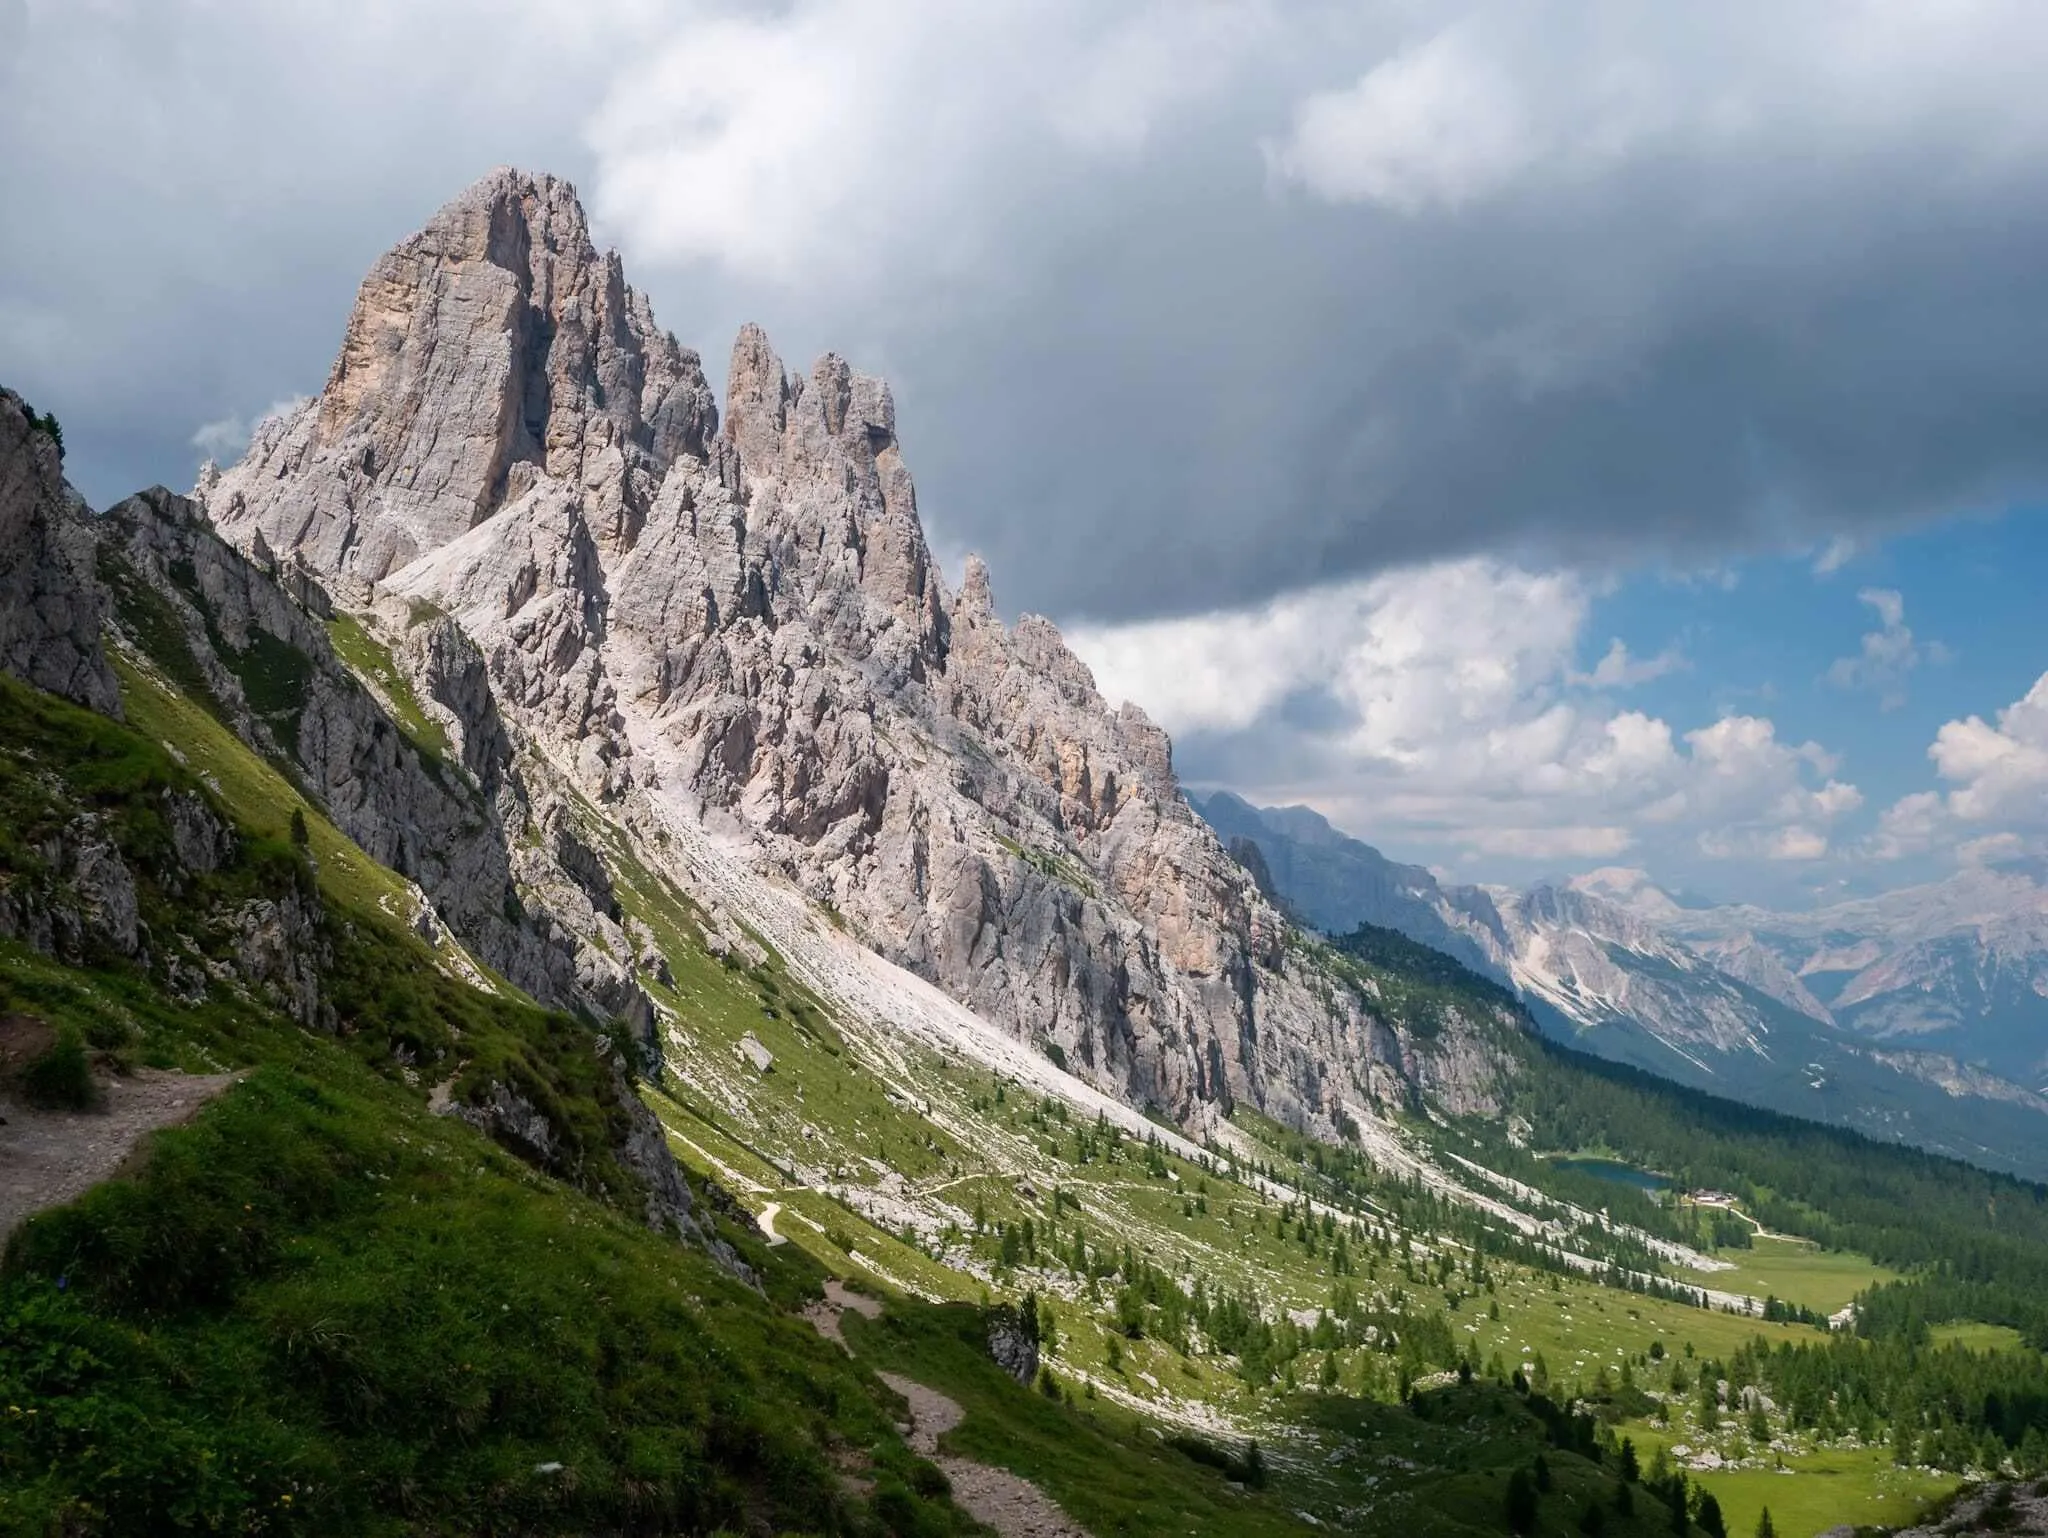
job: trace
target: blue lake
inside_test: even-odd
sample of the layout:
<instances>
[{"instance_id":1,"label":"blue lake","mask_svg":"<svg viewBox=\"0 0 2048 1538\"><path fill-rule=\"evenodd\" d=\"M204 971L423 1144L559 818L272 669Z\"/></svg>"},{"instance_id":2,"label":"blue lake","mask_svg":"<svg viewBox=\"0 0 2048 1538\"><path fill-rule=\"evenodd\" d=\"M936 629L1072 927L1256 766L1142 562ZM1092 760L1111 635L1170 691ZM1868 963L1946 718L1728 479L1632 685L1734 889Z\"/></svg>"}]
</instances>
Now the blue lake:
<instances>
[{"instance_id":1,"label":"blue lake","mask_svg":"<svg viewBox=\"0 0 2048 1538\"><path fill-rule=\"evenodd\" d=\"M1613 1183L1630 1186L1650 1194L1662 1194L1671 1188L1670 1179L1617 1160L1588 1156L1556 1157L1549 1161L1557 1168L1571 1170Z\"/></svg>"}]
</instances>

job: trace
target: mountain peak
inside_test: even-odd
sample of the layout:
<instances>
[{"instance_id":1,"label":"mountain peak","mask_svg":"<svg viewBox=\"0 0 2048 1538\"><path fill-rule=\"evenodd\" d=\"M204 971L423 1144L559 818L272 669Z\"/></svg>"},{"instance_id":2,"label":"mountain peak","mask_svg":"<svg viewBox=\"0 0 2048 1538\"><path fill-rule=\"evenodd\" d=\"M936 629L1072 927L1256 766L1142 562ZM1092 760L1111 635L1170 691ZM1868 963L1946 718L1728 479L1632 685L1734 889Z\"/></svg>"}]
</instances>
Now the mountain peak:
<instances>
[{"instance_id":1,"label":"mountain peak","mask_svg":"<svg viewBox=\"0 0 2048 1538\"><path fill-rule=\"evenodd\" d=\"M507 168L472 186L379 260L361 287L329 385L312 404L260 431L245 460L204 487L208 514L233 542L310 568L344 609L387 627L399 653L444 615L484 661L447 704L465 731L506 733L537 777L560 776L685 890L703 873L664 845L726 852L832 911L873 949L1021 1039L1052 1044L1100 1087L1187 1118L1244 1098L1289 1121L1334 1128L1336 1107L1407 1095L1441 1055L1462 1103L1485 1105L1494 1065L1457 1031L1426 1047L1368 1027L1361 998L1333 1007L1285 940L1286 922L1181 800L1168 737L1133 704L1114 710L1051 622L1028 614L1005 628L978 561L950 606L925 537L889 386L828 351L803 375L790 371L758 324L734 340L721 419L698 359L658 328L615 257L596 253L570 185ZM718 889L764 935L789 919L748 875Z\"/></svg>"},{"instance_id":2,"label":"mountain peak","mask_svg":"<svg viewBox=\"0 0 2048 1538\"><path fill-rule=\"evenodd\" d=\"M762 326L747 321L736 336L731 352L727 378L724 435L749 463L764 465L772 459L771 446L779 439L787 423L787 411L793 395L792 383Z\"/></svg>"},{"instance_id":3,"label":"mountain peak","mask_svg":"<svg viewBox=\"0 0 2048 1538\"><path fill-rule=\"evenodd\" d=\"M498 510L550 485L581 506L591 538L609 550L630 544L664 470L682 455L702 455L717 414L697 356L657 327L645 299L627 286L617 256L595 250L573 185L557 178L503 168L476 182L378 259L358 290L328 382L313 403L262 428L243 462L205 489L208 510L224 528L258 530L275 551L303 550L315 568L373 583L458 538Z\"/></svg>"},{"instance_id":4,"label":"mountain peak","mask_svg":"<svg viewBox=\"0 0 2048 1538\"><path fill-rule=\"evenodd\" d=\"M1571 890L1597 897L1654 921L1666 920L1682 912L1681 905L1654 882L1649 873L1639 868L1610 866L1598 868L1571 878L1565 883Z\"/></svg>"}]
</instances>

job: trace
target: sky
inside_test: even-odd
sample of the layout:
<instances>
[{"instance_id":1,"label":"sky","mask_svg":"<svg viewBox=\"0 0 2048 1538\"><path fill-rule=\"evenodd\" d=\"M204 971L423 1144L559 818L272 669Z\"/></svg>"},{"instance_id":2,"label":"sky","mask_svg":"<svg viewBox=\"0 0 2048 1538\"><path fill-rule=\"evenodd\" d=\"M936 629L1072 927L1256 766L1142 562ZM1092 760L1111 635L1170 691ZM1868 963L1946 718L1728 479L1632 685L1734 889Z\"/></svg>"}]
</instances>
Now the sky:
<instances>
[{"instance_id":1,"label":"sky","mask_svg":"<svg viewBox=\"0 0 2048 1538\"><path fill-rule=\"evenodd\" d=\"M989 559L1001 608L1057 619L1112 697L1133 697L1173 732L1186 781L1319 808L1346 830L1459 878L1516 882L1620 863L1690 892L1793 905L2048 853L2048 368L2048 11L2031 0L1735 0L1689 8L1606 0L778 0L302 0L0 0L0 378L64 420L74 481L97 504L234 454L263 413L321 387L361 273L445 200L497 163L566 174L662 320L720 377L738 324L757 319L795 367L828 347L891 381L930 536L954 576L969 549Z\"/></svg>"}]
</instances>

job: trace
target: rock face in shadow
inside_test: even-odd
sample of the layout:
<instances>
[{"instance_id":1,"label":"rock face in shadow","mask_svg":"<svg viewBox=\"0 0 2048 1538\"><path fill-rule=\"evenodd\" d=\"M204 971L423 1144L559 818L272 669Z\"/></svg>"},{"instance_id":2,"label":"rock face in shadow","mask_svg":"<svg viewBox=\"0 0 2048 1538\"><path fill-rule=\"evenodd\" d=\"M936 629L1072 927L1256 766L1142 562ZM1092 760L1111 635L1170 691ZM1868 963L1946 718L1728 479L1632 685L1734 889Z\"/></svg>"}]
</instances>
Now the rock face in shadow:
<instances>
[{"instance_id":1,"label":"rock face in shadow","mask_svg":"<svg viewBox=\"0 0 2048 1538\"><path fill-rule=\"evenodd\" d=\"M572 188L550 177L497 171L378 262L361 289L325 391L293 414L264 424L241 465L201 480L210 518L244 551L306 566L342 606L399 635L446 620L483 662L464 699L442 692L466 741L474 712L494 712L521 763L539 763L624 829L678 814L744 849L764 878L792 883L879 951L1119 1096L1194 1123L1240 1099L1327 1131L1341 1107L1441 1093L1463 1109L1490 1105L1500 1021L1470 1021L1423 1041L1382 1016L1371 997L1330 987L1281 915L1181 798L1167 737L1134 706L1111 707L1052 624L1032 616L1004 625L979 561L949 593L926 543L888 387L830 354L796 375L751 325L734 343L721 415L697 357L660 330L612 256L592 247Z\"/></svg>"},{"instance_id":2,"label":"rock face in shadow","mask_svg":"<svg viewBox=\"0 0 2048 1538\"><path fill-rule=\"evenodd\" d=\"M107 714L120 715L118 686L102 648L100 632L105 600L92 576L91 535L81 523L85 508L63 478L59 444L18 394L0 387L0 668L16 678Z\"/></svg>"}]
</instances>

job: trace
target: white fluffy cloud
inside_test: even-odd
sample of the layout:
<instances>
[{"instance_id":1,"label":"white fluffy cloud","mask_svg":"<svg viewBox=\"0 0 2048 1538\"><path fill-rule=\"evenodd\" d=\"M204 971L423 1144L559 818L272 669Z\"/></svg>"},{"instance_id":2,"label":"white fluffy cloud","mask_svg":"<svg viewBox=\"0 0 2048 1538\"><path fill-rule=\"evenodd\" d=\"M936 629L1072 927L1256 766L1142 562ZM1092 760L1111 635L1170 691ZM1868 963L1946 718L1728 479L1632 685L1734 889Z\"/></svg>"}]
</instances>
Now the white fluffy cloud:
<instances>
[{"instance_id":1,"label":"white fluffy cloud","mask_svg":"<svg viewBox=\"0 0 2048 1538\"><path fill-rule=\"evenodd\" d=\"M224 465L244 452L257 427L271 418L290 414L306 403L306 396L293 396L274 402L265 410L248 419L233 413L202 424L191 435L190 444L208 459Z\"/></svg>"},{"instance_id":2,"label":"white fluffy cloud","mask_svg":"<svg viewBox=\"0 0 2048 1538\"><path fill-rule=\"evenodd\" d=\"M1838 535L1830 540L1815 554L1812 565L1813 574L1817 577L1827 577L1842 569L1857 555L1859 548L1857 541L1849 536Z\"/></svg>"},{"instance_id":3,"label":"white fluffy cloud","mask_svg":"<svg viewBox=\"0 0 2048 1538\"><path fill-rule=\"evenodd\" d=\"M2034 826L2048 825L2048 674L2042 675L2022 699L1999 711L1995 726L1974 715L1944 724L1928 752L1940 776L1954 787L1947 795L1946 806L1953 815L1975 824L2006 820L2021 821Z\"/></svg>"},{"instance_id":4,"label":"white fluffy cloud","mask_svg":"<svg viewBox=\"0 0 2048 1538\"><path fill-rule=\"evenodd\" d=\"M1600 689L1625 689L1649 682L1684 667L1686 662L1675 648L1668 648L1649 658L1636 658L1620 638L1614 638L1599 662L1590 673L1574 673L1569 676L1570 682Z\"/></svg>"},{"instance_id":5,"label":"white fluffy cloud","mask_svg":"<svg viewBox=\"0 0 2048 1538\"><path fill-rule=\"evenodd\" d=\"M1300 103L1288 138L1268 150L1269 165L1280 177L1297 182L1333 202L1375 202L1408 214L1436 205L1453 209L1504 185L1544 153L1510 67L1482 43L1480 25L1467 19L1375 65L1350 89L1315 93Z\"/></svg>"},{"instance_id":6,"label":"white fluffy cloud","mask_svg":"<svg viewBox=\"0 0 2048 1538\"><path fill-rule=\"evenodd\" d=\"M1951 845L1964 863L1981 863L2048 843L2048 673L2044 673L2021 699L1998 711L1995 724L1975 715L1943 724L1927 752L1947 790L1915 792L1898 800L1881 816L1871 851L1880 858L1900 858Z\"/></svg>"},{"instance_id":7,"label":"white fluffy cloud","mask_svg":"<svg viewBox=\"0 0 2048 1538\"><path fill-rule=\"evenodd\" d=\"M1835 778L1836 761L1815 743L1784 743L1769 719L1730 715L1679 736L1663 718L1614 706L1604 692L1650 670L1616 641L1590 673L1577 667L1592 594L1583 578L1467 559L1290 596L1253 610L1131 626L1079 629L1070 638L1110 696L1134 698L1178 735L1195 767L1258 801L1311 801L1343 825L1393 842L1522 860L1603 860L1642 844L1676 847L1709 859L1814 860L1830 852L1830 828L1862 803L1856 787Z\"/></svg>"},{"instance_id":8,"label":"white fluffy cloud","mask_svg":"<svg viewBox=\"0 0 2048 1538\"><path fill-rule=\"evenodd\" d=\"M707 6L625 62L585 133L598 165L594 205L604 223L645 257L710 260L753 277L848 287L873 281L887 265L957 276L988 260L991 241L1029 194L1057 205L1062 167L1078 160L1119 160L1136 154L1176 108L1215 94L1277 35L1276 17L1265 3L1102 6L1085 0L997 0L966 7L935 0L799 0L772 10L721 12Z\"/></svg>"},{"instance_id":9,"label":"white fluffy cloud","mask_svg":"<svg viewBox=\"0 0 2048 1538\"><path fill-rule=\"evenodd\" d=\"M1942 663L1951 660L1952 654L1941 642L1920 643L1905 622L1903 596L1894 589L1866 588L1859 592L1858 599L1878 615L1879 629L1863 634L1858 654L1834 660L1823 679L1837 688L1876 692L1881 710L1892 711L1905 704L1908 675L1924 662Z\"/></svg>"},{"instance_id":10,"label":"white fluffy cloud","mask_svg":"<svg viewBox=\"0 0 2048 1538\"><path fill-rule=\"evenodd\" d=\"M2048 135L2048 113L2025 83L2048 37L2038 7L2012 0L1966 0L1935 6L1862 3L1809 5L1740 0L1687 9L1567 0L1470 0L1463 4L1416 8L1414 32L1350 83L1310 93L1298 106L1289 133L1267 150L1273 172L1328 202L1377 204L1404 215L1449 211L1533 186L1554 190L1635 164L1736 160L1791 137L1815 160L1872 155L1902 143L1938 143L1943 155L1991 169ZM2015 98L1964 110L1956 95L1966 80L2015 92ZM1999 132L1980 131L1995 114Z\"/></svg>"}]
</instances>

